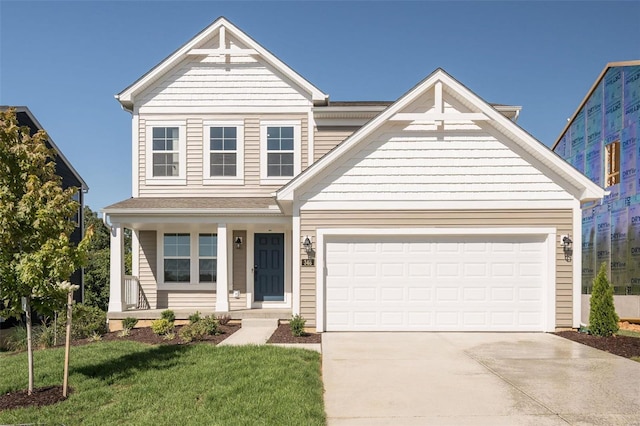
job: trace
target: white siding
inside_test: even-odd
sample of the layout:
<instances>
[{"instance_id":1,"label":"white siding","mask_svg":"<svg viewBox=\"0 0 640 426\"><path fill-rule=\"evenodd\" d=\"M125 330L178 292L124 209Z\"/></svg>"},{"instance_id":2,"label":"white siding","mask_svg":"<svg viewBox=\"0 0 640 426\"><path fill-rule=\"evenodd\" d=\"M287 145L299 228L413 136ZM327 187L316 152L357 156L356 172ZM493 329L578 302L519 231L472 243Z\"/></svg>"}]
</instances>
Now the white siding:
<instances>
[{"instance_id":1,"label":"white siding","mask_svg":"<svg viewBox=\"0 0 640 426\"><path fill-rule=\"evenodd\" d=\"M526 200L570 200L570 195L537 169L495 137L484 131L452 130L442 133L426 131L402 131L400 125L386 125L386 132L380 134L328 174L323 180L304 195L302 199L317 201L366 200L394 200L398 201L421 200Z\"/></svg>"},{"instance_id":2,"label":"white siding","mask_svg":"<svg viewBox=\"0 0 640 426\"><path fill-rule=\"evenodd\" d=\"M304 106L310 106L311 96L273 68L255 56L224 55L222 56L190 56L179 64L156 83L136 97L136 103L143 112L145 107L215 107ZM218 48L217 37L199 48ZM234 40L229 39L230 47L246 48Z\"/></svg>"}]
</instances>

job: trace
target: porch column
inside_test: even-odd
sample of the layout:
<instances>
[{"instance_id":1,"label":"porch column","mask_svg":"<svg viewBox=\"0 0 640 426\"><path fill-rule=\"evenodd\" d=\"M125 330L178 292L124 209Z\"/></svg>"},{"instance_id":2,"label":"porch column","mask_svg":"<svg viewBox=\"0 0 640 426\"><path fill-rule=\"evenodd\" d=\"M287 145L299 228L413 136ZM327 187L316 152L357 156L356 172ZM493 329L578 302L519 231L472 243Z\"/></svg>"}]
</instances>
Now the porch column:
<instances>
[{"instance_id":1,"label":"porch column","mask_svg":"<svg viewBox=\"0 0 640 426\"><path fill-rule=\"evenodd\" d=\"M114 224L111 226L110 247L110 295L108 308L109 312L122 312L124 307L123 293L124 277L124 247L123 228L121 224Z\"/></svg>"},{"instance_id":2,"label":"porch column","mask_svg":"<svg viewBox=\"0 0 640 426\"><path fill-rule=\"evenodd\" d=\"M227 224L218 224L217 239L217 270L216 293L216 312L229 312L228 269L228 241Z\"/></svg>"}]
</instances>

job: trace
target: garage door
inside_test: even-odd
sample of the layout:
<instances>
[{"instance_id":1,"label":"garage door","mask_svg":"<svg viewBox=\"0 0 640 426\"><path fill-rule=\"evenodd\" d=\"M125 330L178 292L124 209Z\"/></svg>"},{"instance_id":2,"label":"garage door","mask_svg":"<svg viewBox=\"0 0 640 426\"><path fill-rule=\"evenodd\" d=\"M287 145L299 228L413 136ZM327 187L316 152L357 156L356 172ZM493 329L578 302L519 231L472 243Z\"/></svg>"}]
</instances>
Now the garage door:
<instances>
[{"instance_id":1,"label":"garage door","mask_svg":"<svg viewBox=\"0 0 640 426\"><path fill-rule=\"evenodd\" d=\"M543 236L527 236L419 237L340 237L326 239L325 252L325 319L327 331L540 331L544 330L545 306L546 244Z\"/></svg>"}]
</instances>

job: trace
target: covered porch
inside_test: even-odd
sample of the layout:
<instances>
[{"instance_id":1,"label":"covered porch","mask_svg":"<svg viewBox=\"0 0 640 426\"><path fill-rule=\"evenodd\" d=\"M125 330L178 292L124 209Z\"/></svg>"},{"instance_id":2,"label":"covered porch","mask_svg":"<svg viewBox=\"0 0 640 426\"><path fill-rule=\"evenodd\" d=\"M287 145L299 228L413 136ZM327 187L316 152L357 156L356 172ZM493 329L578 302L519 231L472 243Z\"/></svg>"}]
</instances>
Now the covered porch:
<instances>
[{"instance_id":1,"label":"covered porch","mask_svg":"<svg viewBox=\"0 0 640 426\"><path fill-rule=\"evenodd\" d=\"M105 208L105 221L111 229L110 295L108 313L109 320L118 320L128 316L154 320L162 310L172 309L178 318L188 316L197 311L203 314L229 315L234 319L266 315L271 309L278 319L290 317L292 304L292 270L291 259L292 241L291 218L284 215L271 198L248 199L208 198L179 199L169 198L132 198ZM131 275L125 275L125 260L124 231L131 228ZM257 314L247 314L255 309Z\"/></svg>"}]
</instances>

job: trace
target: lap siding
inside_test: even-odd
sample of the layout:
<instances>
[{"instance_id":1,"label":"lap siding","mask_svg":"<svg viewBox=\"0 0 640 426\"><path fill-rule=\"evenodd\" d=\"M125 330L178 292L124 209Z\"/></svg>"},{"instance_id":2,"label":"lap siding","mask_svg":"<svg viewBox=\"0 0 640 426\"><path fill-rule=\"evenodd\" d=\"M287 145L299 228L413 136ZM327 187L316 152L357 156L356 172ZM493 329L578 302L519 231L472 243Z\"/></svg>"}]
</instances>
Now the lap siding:
<instances>
[{"instance_id":1,"label":"lap siding","mask_svg":"<svg viewBox=\"0 0 640 426\"><path fill-rule=\"evenodd\" d=\"M302 210L301 215L301 234L316 237L316 228L384 228L455 227L523 227L532 226L555 227L557 235L573 233L572 223L573 217L571 209L541 209L537 210L475 210L459 211L455 210L437 211L322 211ZM573 310L572 263L566 262L560 245L556 243L556 327L571 327ZM316 267L306 267L301 269L301 313L307 320L309 326L315 326L316 310ZM302 253L303 258L307 255Z\"/></svg>"}]
</instances>

